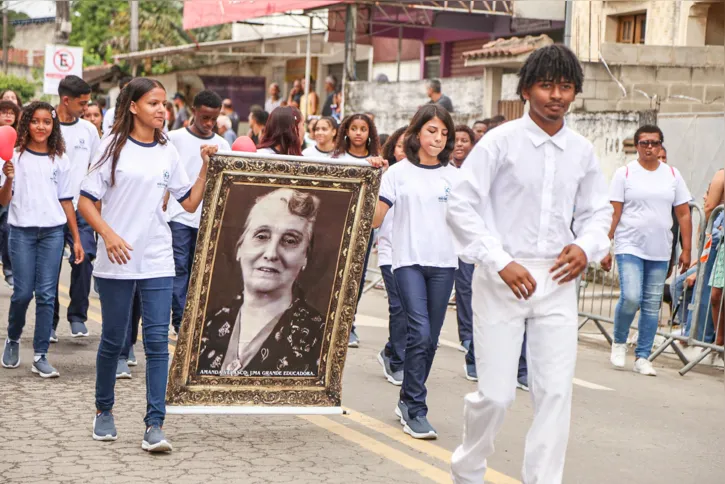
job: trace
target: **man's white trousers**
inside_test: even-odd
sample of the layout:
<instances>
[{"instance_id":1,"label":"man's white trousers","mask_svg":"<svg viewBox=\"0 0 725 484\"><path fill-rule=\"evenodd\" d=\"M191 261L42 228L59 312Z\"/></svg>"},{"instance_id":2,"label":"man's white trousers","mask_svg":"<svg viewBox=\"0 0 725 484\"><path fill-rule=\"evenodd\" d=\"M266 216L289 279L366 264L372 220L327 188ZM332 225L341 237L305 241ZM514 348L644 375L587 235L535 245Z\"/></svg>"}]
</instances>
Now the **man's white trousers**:
<instances>
[{"instance_id":1,"label":"man's white trousers","mask_svg":"<svg viewBox=\"0 0 725 484\"><path fill-rule=\"evenodd\" d=\"M477 391L466 395L464 402L464 432L462 445L457 448L452 457L452 475L456 484L482 484L487 467L487 459L494 453L494 440L502 425L507 411L515 397L519 356L525 328L527 332L528 381L534 409L534 419L527 435L522 475L524 484L561 484L569 433L572 386L577 352L577 303L575 282L559 285L549 272L554 260L517 261L527 268L537 282L537 290L528 301L518 300L497 274L478 267L475 271L472 284L473 326L478 386Z\"/></svg>"}]
</instances>

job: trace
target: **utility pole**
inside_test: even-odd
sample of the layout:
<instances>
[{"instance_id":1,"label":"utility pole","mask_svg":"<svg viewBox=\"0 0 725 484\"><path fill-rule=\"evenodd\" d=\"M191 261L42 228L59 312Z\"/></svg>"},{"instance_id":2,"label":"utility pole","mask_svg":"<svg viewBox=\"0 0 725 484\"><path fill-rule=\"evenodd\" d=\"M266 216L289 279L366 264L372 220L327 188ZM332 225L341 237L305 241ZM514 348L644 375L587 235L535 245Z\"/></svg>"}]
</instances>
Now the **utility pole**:
<instances>
[{"instance_id":1,"label":"utility pole","mask_svg":"<svg viewBox=\"0 0 725 484\"><path fill-rule=\"evenodd\" d=\"M3 63L3 72L6 76L8 73L9 52L8 37L8 5L7 1L4 1L2 6L3 22L3 26L2 45L3 55L2 59Z\"/></svg>"},{"instance_id":2,"label":"utility pole","mask_svg":"<svg viewBox=\"0 0 725 484\"><path fill-rule=\"evenodd\" d=\"M357 4L346 4L346 11L345 37L344 52L342 90L343 101L342 114L344 118L347 107L347 98L346 94L348 82L352 80L356 80L356 44L357 8Z\"/></svg>"},{"instance_id":3,"label":"utility pole","mask_svg":"<svg viewBox=\"0 0 725 484\"><path fill-rule=\"evenodd\" d=\"M130 0L130 31L129 48L130 52L137 52L139 49L139 5L138 0ZM136 60L132 60L132 75L137 76L137 67L138 65Z\"/></svg>"},{"instance_id":4,"label":"utility pole","mask_svg":"<svg viewBox=\"0 0 725 484\"><path fill-rule=\"evenodd\" d=\"M70 1L56 0L55 3L56 7L55 30L54 43L57 45L66 45L68 44L72 26L70 20Z\"/></svg>"}]
</instances>

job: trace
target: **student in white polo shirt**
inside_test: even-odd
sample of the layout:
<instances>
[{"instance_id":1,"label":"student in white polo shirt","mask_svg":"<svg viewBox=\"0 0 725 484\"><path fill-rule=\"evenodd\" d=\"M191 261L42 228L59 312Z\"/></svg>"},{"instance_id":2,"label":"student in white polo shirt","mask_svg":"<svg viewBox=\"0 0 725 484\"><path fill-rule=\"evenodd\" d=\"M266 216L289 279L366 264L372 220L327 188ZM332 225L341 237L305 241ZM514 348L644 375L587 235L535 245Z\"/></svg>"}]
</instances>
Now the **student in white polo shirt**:
<instances>
[{"instance_id":1,"label":"student in white polo shirt","mask_svg":"<svg viewBox=\"0 0 725 484\"><path fill-rule=\"evenodd\" d=\"M314 130L314 137L315 143L303 150L302 155L309 157L320 157L325 158L331 156L334 149L338 130L338 125L336 120L328 115L317 120Z\"/></svg>"},{"instance_id":2,"label":"student in white polo shirt","mask_svg":"<svg viewBox=\"0 0 725 484\"><path fill-rule=\"evenodd\" d=\"M193 124L189 127L177 129L169 133L168 137L179 153L181 162L190 178L198 175L202 165L200 149L204 145L215 145L220 150L230 151L230 144L220 136L214 133L213 129L220 114L222 103L220 96L209 90L203 90L194 97L192 110L193 114ZM192 213L187 212L178 202L167 194L167 212L170 218L169 224L172 234L175 269L172 304L172 324L174 332L178 335L186 301L188 284L195 250L202 209L201 205Z\"/></svg>"},{"instance_id":3,"label":"student in white polo shirt","mask_svg":"<svg viewBox=\"0 0 725 484\"><path fill-rule=\"evenodd\" d=\"M98 252L94 273L98 283L103 323L96 368L96 414L94 419L93 436L94 440L115 440L117 436L113 415L115 381L118 360L130 329L130 312L136 287L140 292L146 362L147 408L142 449L153 452L171 451L171 445L165 437L162 428L165 416L165 396L168 374L168 332L173 287L174 267L171 230L161 207L166 190L189 212L194 212L201 203L209 155L216 152L217 146L202 146L203 162L197 177L190 179L179 158L179 153L163 133L166 91L158 81L146 78L136 78L125 87L119 96L118 113L112 132L102 143L99 153L81 187L80 212L99 235ZM95 207L98 201L102 202L102 213Z\"/></svg>"},{"instance_id":4,"label":"student in white polo shirt","mask_svg":"<svg viewBox=\"0 0 725 484\"><path fill-rule=\"evenodd\" d=\"M358 113L346 117L339 126L336 144L332 157L337 159L354 161L367 160L371 158L377 158L380 154L381 149L379 137L374 122L368 115ZM370 254L372 250L374 238L371 233L363 267L363 274L358 294L358 305L362 297L364 285ZM356 331L356 327L354 323L349 338L348 348L359 348L360 341Z\"/></svg>"},{"instance_id":5,"label":"student in white polo shirt","mask_svg":"<svg viewBox=\"0 0 725 484\"><path fill-rule=\"evenodd\" d=\"M4 178L0 192L0 205L9 206L9 245L15 283L8 318L8 333L1 364L6 368L17 368L19 364L19 342L26 320L27 308L34 295L36 308L35 323L33 372L44 378L58 377L59 373L47 360L53 317L53 307L57 285L58 268L61 262L64 236L64 226L67 222L73 241L75 263L80 264L84 257L76 223L70 176L70 163L66 154L57 112L49 103L33 102L24 109L19 127L15 155L3 167Z\"/></svg>"},{"instance_id":6,"label":"student in white polo shirt","mask_svg":"<svg viewBox=\"0 0 725 484\"><path fill-rule=\"evenodd\" d=\"M302 142L304 131L304 121L301 114L297 108L292 106L283 106L274 110L270 115L265 126L264 134L258 146L257 154L276 154L302 156Z\"/></svg>"},{"instance_id":7,"label":"student in white polo shirt","mask_svg":"<svg viewBox=\"0 0 725 484\"><path fill-rule=\"evenodd\" d=\"M435 439L438 435L427 419L428 408L426 402L427 393L426 382L431 370L454 281L454 273L458 265L451 233L446 222L446 207L451 188L459 176L459 170L448 162L454 146L455 128L450 114L438 104L429 104L420 108L413 118L405 134L406 159L395 164L383 176L373 224L377 228L388 215L390 208L394 208L392 232L392 268L403 308L407 317L407 341L404 358L404 375L398 404L395 411L404 426L404 432L417 439Z\"/></svg>"},{"instance_id":8,"label":"student in white polo shirt","mask_svg":"<svg viewBox=\"0 0 725 484\"><path fill-rule=\"evenodd\" d=\"M58 89L60 100L57 110L67 155L70 161L70 176L74 207L77 208L81 183L87 172L91 161L99 147L100 141L96 127L82 117L90 99L91 87L79 77L70 74L61 81ZM67 319L70 324L71 337L87 337L89 333L86 325L92 279L93 262L96 252L96 242L94 232L80 214L76 212L77 224L81 242L85 256L80 264L75 263L73 239L68 226L65 227L65 243L69 246L71 254L69 261L71 266L69 293L70 301L67 311ZM56 288L53 324L51 342L58 342L56 332L60 317L58 293Z\"/></svg>"}]
</instances>

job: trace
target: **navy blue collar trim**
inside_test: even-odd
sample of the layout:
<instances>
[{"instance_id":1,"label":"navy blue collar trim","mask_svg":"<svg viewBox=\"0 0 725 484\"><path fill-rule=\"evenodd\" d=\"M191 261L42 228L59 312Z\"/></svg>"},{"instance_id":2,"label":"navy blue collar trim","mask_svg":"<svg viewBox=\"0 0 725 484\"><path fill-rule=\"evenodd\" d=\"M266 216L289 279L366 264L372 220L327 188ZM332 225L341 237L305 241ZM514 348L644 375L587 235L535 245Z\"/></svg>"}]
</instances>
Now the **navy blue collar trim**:
<instances>
[{"instance_id":1,"label":"navy blue collar trim","mask_svg":"<svg viewBox=\"0 0 725 484\"><path fill-rule=\"evenodd\" d=\"M347 155L348 155L354 158L359 159L366 159L370 157L370 154L363 156L358 156L351 154L348 150Z\"/></svg>"},{"instance_id":2,"label":"navy blue collar trim","mask_svg":"<svg viewBox=\"0 0 725 484\"><path fill-rule=\"evenodd\" d=\"M335 149L327 151L320 150L318 146L314 146L315 149L319 152L323 154L329 154L333 152L334 150Z\"/></svg>"},{"instance_id":3,"label":"navy blue collar trim","mask_svg":"<svg viewBox=\"0 0 725 484\"><path fill-rule=\"evenodd\" d=\"M187 132L193 136L200 139L206 140L210 140L214 138L215 135L212 131L212 134L208 137L203 137L196 134L188 127L186 127Z\"/></svg>"},{"instance_id":4,"label":"navy blue collar trim","mask_svg":"<svg viewBox=\"0 0 725 484\"><path fill-rule=\"evenodd\" d=\"M437 169L443 167L443 165L439 163L440 164L434 165L424 165L420 163L412 163L414 166L425 169Z\"/></svg>"},{"instance_id":5,"label":"navy blue collar trim","mask_svg":"<svg viewBox=\"0 0 725 484\"><path fill-rule=\"evenodd\" d=\"M158 144L157 140L150 143L144 143L139 141L135 139L129 135L128 138L130 141L142 147L153 147L157 145Z\"/></svg>"},{"instance_id":6,"label":"navy blue collar trim","mask_svg":"<svg viewBox=\"0 0 725 484\"><path fill-rule=\"evenodd\" d=\"M34 151L29 149L30 148L25 148L25 151L31 154L38 156L49 156L49 152L43 153Z\"/></svg>"},{"instance_id":7,"label":"navy blue collar trim","mask_svg":"<svg viewBox=\"0 0 725 484\"><path fill-rule=\"evenodd\" d=\"M76 118L75 121L69 123L65 123L61 122L59 123L63 126L72 126L78 123L80 119L81 118Z\"/></svg>"}]
</instances>

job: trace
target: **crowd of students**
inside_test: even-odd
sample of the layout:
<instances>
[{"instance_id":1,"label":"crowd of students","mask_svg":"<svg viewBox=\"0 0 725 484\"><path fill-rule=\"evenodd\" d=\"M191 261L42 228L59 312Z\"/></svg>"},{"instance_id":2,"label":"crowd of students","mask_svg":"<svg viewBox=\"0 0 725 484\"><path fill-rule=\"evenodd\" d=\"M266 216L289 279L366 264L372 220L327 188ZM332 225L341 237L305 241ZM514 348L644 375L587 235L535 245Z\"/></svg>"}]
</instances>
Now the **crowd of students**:
<instances>
[{"instance_id":1,"label":"crowd of students","mask_svg":"<svg viewBox=\"0 0 725 484\"><path fill-rule=\"evenodd\" d=\"M623 367L625 338L635 312L642 309L635 372L655 374L647 359L653 343L652 319L661 301L651 295L663 287L672 243L670 210L673 206L682 234L681 270L689 268L691 225L687 204L691 199L680 173L657 159L664 138L658 127L642 127L634 136L640 157L616 172L609 193L591 143L565 126L564 116L584 82L581 66L571 50L556 44L534 51L521 69L518 92L530 109L521 119L505 123L499 118L456 127L450 113L436 102L422 106L408 124L388 136L379 135L371 113L354 113L340 121L328 115L310 122L295 105L276 106L265 119L255 116L258 153L363 160L384 171L373 223L378 237L370 237L365 268L375 240L389 305L389 339L377 356L387 380L400 388L394 411L406 433L419 440L438 437L428 418L427 383L453 288L466 378L477 382L476 390L465 397L463 443L452 456L454 482L482 482L493 444L517 387L531 391L535 415L527 440L524 467L525 482L561 482L568 437L577 336L576 281L590 261L610 265L610 238L614 244L623 289L616 313L612 364ZM218 150L230 150L230 143L217 132L224 101L210 90L195 95L186 125L165 134L168 117L165 88L149 78L124 79L116 106L102 119L90 103L90 86L71 75L60 82L58 107L34 101L20 111L12 99L0 100L0 122L18 128L16 154L4 165L0 188L0 204L8 208L2 246L5 277L13 289L2 367L19 367L19 346L28 304L35 294L36 314L32 371L46 378L60 376L48 359L50 343L57 340L59 271L64 245L70 247L71 283L67 316L72 337L85 337L91 274L97 283L103 321L96 365L96 408L92 435L95 440L117 440L113 413L116 379L129 377L141 317L146 363L147 407L142 449L167 452L173 449L163 430L168 363L168 330L179 332L200 220L200 207L209 157ZM359 347L360 341L353 324L348 346ZM722 281L722 270L714 270L714 281Z\"/></svg>"}]
</instances>

